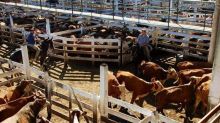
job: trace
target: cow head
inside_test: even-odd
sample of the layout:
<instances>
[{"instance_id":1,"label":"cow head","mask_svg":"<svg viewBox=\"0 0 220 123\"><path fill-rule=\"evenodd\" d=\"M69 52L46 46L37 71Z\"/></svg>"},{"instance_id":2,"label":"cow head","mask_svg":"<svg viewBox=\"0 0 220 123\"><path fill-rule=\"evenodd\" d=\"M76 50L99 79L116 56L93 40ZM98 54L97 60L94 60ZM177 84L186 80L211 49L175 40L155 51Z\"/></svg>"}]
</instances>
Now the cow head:
<instances>
[{"instance_id":1,"label":"cow head","mask_svg":"<svg viewBox=\"0 0 220 123\"><path fill-rule=\"evenodd\" d=\"M174 68L170 67L169 67L167 71L167 79L173 79L177 80L178 79L178 75L176 70Z\"/></svg>"},{"instance_id":2,"label":"cow head","mask_svg":"<svg viewBox=\"0 0 220 123\"><path fill-rule=\"evenodd\" d=\"M113 74L117 79L120 85L121 84L123 83L123 79L121 75L120 76L120 71L116 71L118 72L114 72Z\"/></svg>"},{"instance_id":3,"label":"cow head","mask_svg":"<svg viewBox=\"0 0 220 123\"><path fill-rule=\"evenodd\" d=\"M16 87L20 89L18 90L24 91L25 94L30 94L31 90L32 92L31 84L34 82L30 80L25 80L21 81L19 85Z\"/></svg>"},{"instance_id":4,"label":"cow head","mask_svg":"<svg viewBox=\"0 0 220 123\"><path fill-rule=\"evenodd\" d=\"M144 60L142 60L138 67L138 70L141 72L143 72L143 75L145 70L144 69L146 61Z\"/></svg>"},{"instance_id":5,"label":"cow head","mask_svg":"<svg viewBox=\"0 0 220 123\"><path fill-rule=\"evenodd\" d=\"M34 116L37 117L39 113L46 105L46 98L44 94L40 91L38 91L34 93L35 101L30 105L31 113L33 113Z\"/></svg>"},{"instance_id":6,"label":"cow head","mask_svg":"<svg viewBox=\"0 0 220 123\"><path fill-rule=\"evenodd\" d=\"M190 83L196 85L198 85L200 82L202 78L202 77L191 76L190 79Z\"/></svg>"},{"instance_id":7,"label":"cow head","mask_svg":"<svg viewBox=\"0 0 220 123\"><path fill-rule=\"evenodd\" d=\"M157 92L162 90L164 87L160 81L155 79L156 78L152 78L151 81L153 85L153 86L152 90Z\"/></svg>"},{"instance_id":8,"label":"cow head","mask_svg":"<svg viewBox=\"0 0 220 123\"><path fill-rule=\"evenodd\" d=\"M115 93L113 96L115 98L125 100L125 84L124 83L117 86L115 85L112 85L114 89Z\"/></svg>"}]
</instances>

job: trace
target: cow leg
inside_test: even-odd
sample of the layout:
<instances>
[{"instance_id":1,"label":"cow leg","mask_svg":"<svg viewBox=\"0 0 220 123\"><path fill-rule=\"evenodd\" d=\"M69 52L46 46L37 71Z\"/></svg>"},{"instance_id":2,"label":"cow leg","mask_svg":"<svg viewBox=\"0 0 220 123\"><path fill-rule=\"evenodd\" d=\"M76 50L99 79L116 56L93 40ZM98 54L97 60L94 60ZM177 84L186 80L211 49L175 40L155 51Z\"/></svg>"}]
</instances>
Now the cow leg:
<instances>
[{"instance_id":1,"label":"cow leg","mask_svg":"<svg viewBox=\"0 0 220 123\"><path fill-rule=\"evenodd\" d=\"M135 101L137 97L137 94L133 92L131 102L129 103L133 104Z\"/></svg>"},{"instance_id":2,"label":"cow leg","mask_svg":"<svg viewBox=\"0 0 220 123\"><path fill-rule=\"evenodd\" d=\"M108 107L111 108L112 108L111 103L112 102L108 102Z\"/></svg>"},{"instance_id":3,"label":"cow leg","mask_svg":"<svg viewBox=\"0 0 220 123\"><path fill-rule=\"evenodd\" d=\"M198 98L197 97L193 108L193 114L192 112L193 116L196 112L198 106L200 102Z\"/></svg>"},{"instance_id":4,"label":"cow leg","mask_svg":"<svg viewBox=\"0 0 220 123\"><path fill-rule=\"evenodd\" d=\"M143 107L144 99L146 98L139 98L137 106L138 105L141 107ZM143 119L144 117L143 113L142 115L141 113L140 118Z\"/></svg>"},{"instance_id":5,"label":"cow leg","mask_svg":"<svg viewBox=\"0 0 220 123\"><path fill-rule=\"evenodd\" d=\"M205 114L207 110L208 104L206 102L202 102L203 106L202 107L202 112L203 110L202 115L206 115Z\"/></svg>"},{"instance_id":6,"label":"cow leg","mask_svg":"<svg viewBox=\"0 0 220 123\"><path fill-rule=\"evenodd\" d=\"M5 104L6 103L4 99L2 98L0 98L0 104Z\"/></svg>"},{"instance_id":7,"label":"cow leg","mask_svg":"<svg viewBox=\"0 0 220 123\"><path fill-rule=\"evenodd\" d=\"M177 107L176 112L181 112L183 109L184 105L181 103L179 103Z\"/></svg>"},{"instance_id":8,"label":"cow leg","mask_svg":"<svg viewBox=\"0 0 220 123\"><path fill-rule=\"evenodd\" d=\"M192 102L187 102L185 105L185 110L186 118L190 120L193 118L193 112L192 114L193 110L193 106L192 108L193 104Z\"/></svg>"},{"instance_id":9,"label":"cow leg","mask_svg":"<svg viewBox=\"0 0 220 123\"><path fill-rule=\"evenodd\" d=\"M160 113L165 116L165 112L164 114L163 109L161 106L160 108L156 108L157 112Z\"/></svg>"}]
</instances>

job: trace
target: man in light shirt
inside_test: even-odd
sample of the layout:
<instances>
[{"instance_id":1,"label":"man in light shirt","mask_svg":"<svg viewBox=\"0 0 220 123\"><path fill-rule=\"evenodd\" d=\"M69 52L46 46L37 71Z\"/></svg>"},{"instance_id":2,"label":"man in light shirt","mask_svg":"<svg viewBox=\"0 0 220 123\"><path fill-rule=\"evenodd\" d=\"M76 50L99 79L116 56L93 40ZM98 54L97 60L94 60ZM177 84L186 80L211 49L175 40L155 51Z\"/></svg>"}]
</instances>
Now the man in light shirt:
<instances>
[{"instance_id":1,"label":"man in light shirt","mask_svg":"<svg viewBox=\"0 0 220 123\"><path fill-rule=\"evenodd\" d=\"M148 60L150 61L151 60L149 47L148 46L150 42L149 35L148 37L146 29L142 29L140 34L137 39L137 42L141 50L143 51L144 55L147 59Z\"/></svg>"}]
</instances>

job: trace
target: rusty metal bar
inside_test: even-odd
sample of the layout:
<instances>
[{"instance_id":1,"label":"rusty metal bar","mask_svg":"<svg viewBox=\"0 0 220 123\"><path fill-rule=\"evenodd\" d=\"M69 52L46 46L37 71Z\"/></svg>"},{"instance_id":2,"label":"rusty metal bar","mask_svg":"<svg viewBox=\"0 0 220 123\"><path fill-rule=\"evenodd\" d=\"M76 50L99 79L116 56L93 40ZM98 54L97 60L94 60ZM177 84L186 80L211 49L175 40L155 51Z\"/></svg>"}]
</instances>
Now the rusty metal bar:
<instances>
[{"instance_id":1,"label":"rusty metal bar","mask_svg":"<svg viewBox=\"0 0 220 123\"><path fill-rule=\"evenodd\" d=\"M215 107L207 114L197 123L207 123L209 119L210 120L213 116L214 115L220 110L220 109L220 103Z\"/></svg>"}]
</instances>

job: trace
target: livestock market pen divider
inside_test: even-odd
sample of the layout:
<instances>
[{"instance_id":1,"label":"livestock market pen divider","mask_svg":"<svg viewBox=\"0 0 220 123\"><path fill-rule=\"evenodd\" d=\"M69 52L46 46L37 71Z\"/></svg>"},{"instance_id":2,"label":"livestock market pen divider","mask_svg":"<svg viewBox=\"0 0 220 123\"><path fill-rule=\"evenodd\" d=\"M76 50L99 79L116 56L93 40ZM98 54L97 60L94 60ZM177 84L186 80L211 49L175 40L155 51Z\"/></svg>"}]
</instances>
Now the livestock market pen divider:
<instances>
[{"instance_id":1,"label":"livestock market pen divider","mask_svg":"<svg viewBox=\"0 0 220 123\"><path fill-rule=\"evenodd\" d=\"M108 80L107 75L108 71L108 67L106 64L102 64L100 68L100 91L99 95L94 94L83 91L61 83L56 81L49 77L47 73L41 71L34 67L30 67L27 51L27 46L21 46L22 52L23 64L17 63L6 59L0 58L1 63L9 63L13 68L12 70L5 73L0 74L0 77L5 77L10 76L16 73L22 73L22 75L18 77L13 78L3 82L0 82L0 86L1 86L16 80L17 81L23 79L29 79L37 81L33 86L35 89L43 91L47 97L47 101L49 105L47 106L48 116L52 114L56 115L65 120L70 121L70 113L73 108L73 104L77 105L79 109L88 111L92 112L92 116L85 116L91 122L115 122L108 118L108 114L114 115L127 121L133 122L144 123L150 122L155 123L161 122L172 123L176 123L178 122L155 112L157 111L153 112L149 110L127 102L113 98L108 96ZM142 120L138 119L137 117L133 117L122 113L108 107L108 102L119 105L120 106L126 108L130 111L135 112L142 114L146 117ZM56 96L67 101L69 105L67 106L52 99L51 96ZM86 98L92 102L92 106L84 102L79 100L77 96ZM55 90L55 85L63 89L68 91L67 95L66 95ZM55 106L59 107L68 112L68 115L62 114L62 112L56 111L53 107ZM44 85L45 89L41 86L38 85ZM41 79L37 78L41 75Z\"/></svg>"}]
</instances>

